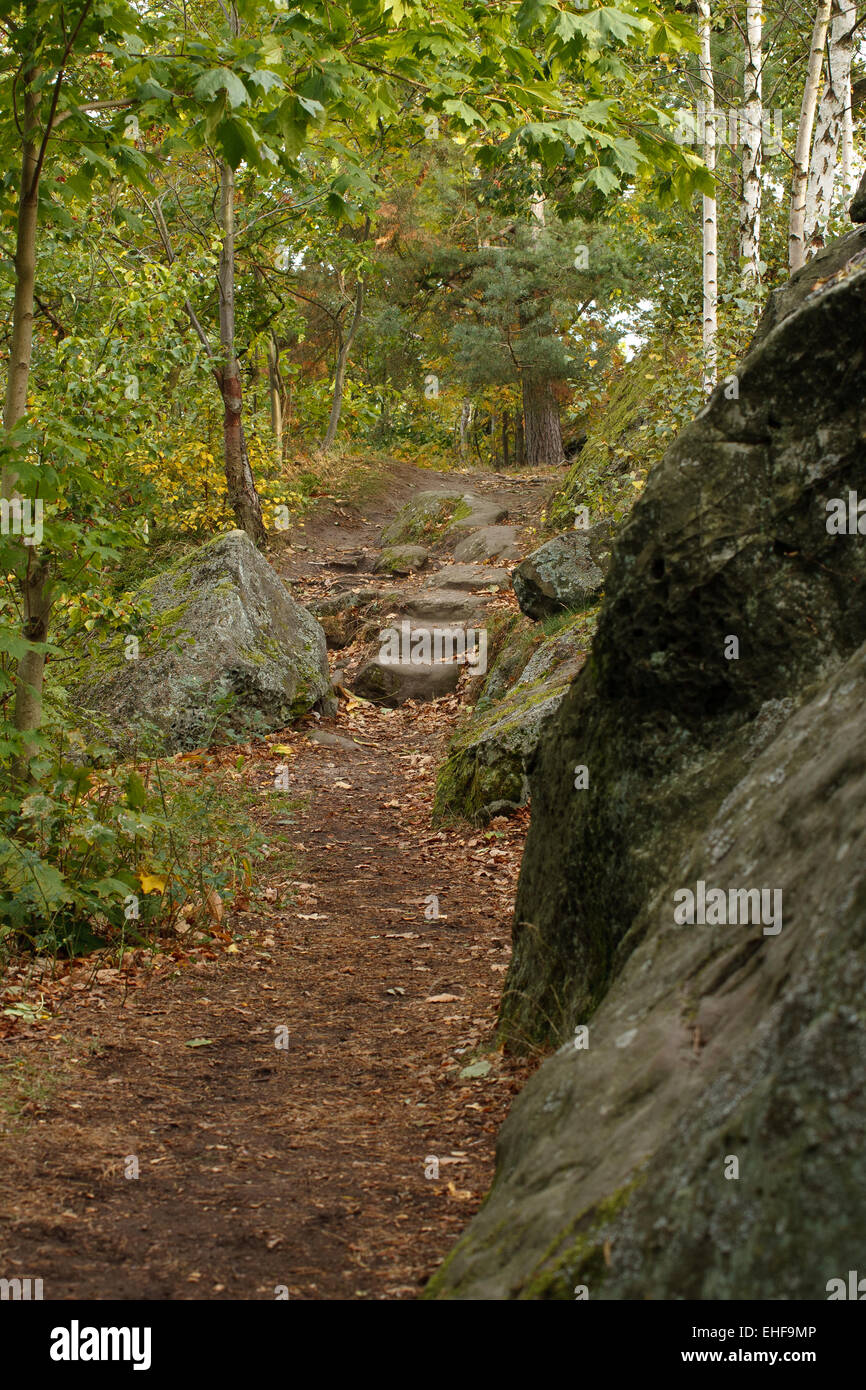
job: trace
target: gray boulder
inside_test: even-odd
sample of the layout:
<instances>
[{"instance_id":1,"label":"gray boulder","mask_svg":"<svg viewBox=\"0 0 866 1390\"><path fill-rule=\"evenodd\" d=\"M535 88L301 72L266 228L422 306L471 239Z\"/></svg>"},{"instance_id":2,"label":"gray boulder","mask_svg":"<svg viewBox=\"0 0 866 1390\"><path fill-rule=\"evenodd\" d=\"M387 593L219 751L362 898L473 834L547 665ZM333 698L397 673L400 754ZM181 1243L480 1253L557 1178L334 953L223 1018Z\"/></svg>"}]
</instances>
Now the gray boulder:
<instances>
[{"instance_id":1,"label":"gray boulder","mask_svg":"<svg viewBox=\"0 0 866 1390\"><path fill-rule=\"evenodd\" d=\"M454 514L449 531L451 535L464 533L468 530L475 530L483 527L494 526L506 519L508 515L507 508L489 499L469 494L464 494Z\"/></svg>"},{"instance_id":2,"label":"gray boulder","mask_svg":"<svg viewBox=\"0 0 866 1390\"><path fill-rule=\"evenodd\" d=\"M281 728L311 709L333 709L324 633L314 618L293 599L287 587L244 533L237 529L198 548L146 582L134 597L149 613L147 631L140 640L138 656L126 660L124 639L79 661L70 683L73 702L88 725L99 730L104 740L123 753L144 744L164 754L203 746L220 732L258 733Z\"/></svg>"},{"instance_id":3,"label":"gray boulder","mask_svg":"<svg viewBox=\"0 0 866 1390\"><path fill-rule=\"evenodd\" d=\"M609 566L611 527L601 523L587 530L575 529L552 538L527 557L512 573L512 584L521 609L529 617L539 620L561 611L580 611L596 603L602 592L606 570Z\"/></svg>"},{"instance_id":4,"label":"gray boulder","mask_svg":"<svg viewBox=\"0 0 866 1390\"><path fill-rule=\"evenodd\" d=\"M516 529L510 526L492 525L482 527L468 535L454 547L454 556L457 561L517 560L522 556L518 542Z\"/></svg>"},{"instance_id":5,"label":"gray boulder","mask_svg":"<svg viewBox=\"0 0 866 1390\"><path fill-rule=\"evenodd\" d=\"M407 575L423 567L427 564L429 553L425 547L418 545L404 544L389 547L382 551L377 558L373 566L374 572L381 572L399 575Z\"/></svg>"},{"instance_id":6,"label":"gray boulder","mask_svg":"<svg viewBox=\"0 0 866 1390\"><path fill-rule=\"evenodd\" d=\"M431 1292L471 1299L567 1299L583 1284L591 1300L826 1300L828 1282L863 1266L866 1182L861 1158L866 1140L866 909L866 645L782 727L644 907L632 928L637 945L603 1004L588 1022L584 1047L571 1038L541 1068L515 1103L500 1136L495 1190L435 1280ZM675 925L674 893L701 880L725 886L758 883L781 893L781 928L776 934L771 912L757 924Z\"/></svg>"}]
</instances>

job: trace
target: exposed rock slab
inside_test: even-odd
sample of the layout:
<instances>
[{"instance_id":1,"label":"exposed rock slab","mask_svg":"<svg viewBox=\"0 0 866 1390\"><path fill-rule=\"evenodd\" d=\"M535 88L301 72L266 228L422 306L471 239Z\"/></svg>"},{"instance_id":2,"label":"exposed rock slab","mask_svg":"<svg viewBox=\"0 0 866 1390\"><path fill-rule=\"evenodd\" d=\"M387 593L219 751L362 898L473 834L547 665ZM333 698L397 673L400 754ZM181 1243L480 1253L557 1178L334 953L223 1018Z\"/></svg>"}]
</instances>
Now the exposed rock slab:
<instances>
[{"instance_id":1,"label":"exposed rock slab","mask_svg":"<svg viewBox=\"0 0 866 1390\"><path fill-rule=\"evenodd\" d=\"M451 590L475 590L494 586L505 588L510 582L510 575L508 570L480 564L456 564L445 565L426 580L426 588L443 588Z\"/></svg>"},{"instance_id":2,"label":"exposed rock slab","mask_svg":"<svg viewBox=\"0 0 866 1390\"><path fill-rule=\"evenodd\" d=\"M454 556L457 561L514 560L521 558L521 552L517 537L517 530L513 527L497 525L483 527L473 532L454 546Z\"/></svg>"}]
</instances>

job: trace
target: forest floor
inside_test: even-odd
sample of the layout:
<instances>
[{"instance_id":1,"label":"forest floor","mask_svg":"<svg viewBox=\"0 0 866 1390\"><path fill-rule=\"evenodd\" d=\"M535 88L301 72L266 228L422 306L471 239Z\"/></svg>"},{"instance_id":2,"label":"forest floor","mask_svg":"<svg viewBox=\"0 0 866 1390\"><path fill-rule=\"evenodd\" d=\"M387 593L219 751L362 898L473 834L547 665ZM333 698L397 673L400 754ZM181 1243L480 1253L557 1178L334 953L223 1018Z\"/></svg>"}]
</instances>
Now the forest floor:
<instances>
[{"instance_id":1,"label":"forest floor","mask_svg":"<svg viewBox=\"0 0 866 1390\"><path fill-rule=\"evenodd\" d=\"M22 963L6 977L0 1011L0 1276L42 1278L47 1299L404 1299L416 1296L479 1206L493 1176L495 1137L514 1097L539 1059L503 1057L492 1038L509 953L511 912L529 811L484 827L432 828L430 815L436 770L464 704L459 694L391 710L343 699L335 719L310 720L247 747L241 769L235 747L202 750L195 767L233 778L267 844L266 860L248 908L232 907L205 948L176 941L155 952L135 952L118 968L93 956L62 965ZM381 526L412 493L445 481L508 505L510 525L532 526L554 480L477 472L455 476L395 464L385 486L361 505L323 504L303 528L276 544L270 559L293 582L301 602L346 573L346 555L377 544ZM279 762L291 768L292 811L270 794ZM439 918L424 916L431 894L438 899Z\"/></svg>"}]
</instances>

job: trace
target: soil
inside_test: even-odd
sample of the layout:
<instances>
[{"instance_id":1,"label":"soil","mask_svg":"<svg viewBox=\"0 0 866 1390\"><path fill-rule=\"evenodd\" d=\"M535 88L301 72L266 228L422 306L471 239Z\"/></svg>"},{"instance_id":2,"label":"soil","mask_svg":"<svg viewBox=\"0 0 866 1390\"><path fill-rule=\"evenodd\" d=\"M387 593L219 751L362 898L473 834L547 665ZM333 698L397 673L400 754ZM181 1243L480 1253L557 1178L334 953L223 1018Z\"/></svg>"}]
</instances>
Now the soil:
<instances>
[{"instance_id":1,"label":"soil","mask_svg":"<svg viewBox=\"0 0 866 1390\"><path fill-rule=\"evenodd\" d=\"M479 1206L493 1176L495 1137L513 1097L539 1059L504 1057L494 1042L495 1019L510 948L511 911L529 811L484 827L432 828L430 814L436 769L464 706L460 695L390 711L344 698L335 719L313 719L246 748L237 788L255 803L255 826L267 838L266 872L248 902L214 910L214 933L206 950L178 941L119 968L92 957L60 967L18 962L7 977L5 1002L43 998L42 1017L0 1016L0 1100L7 1110L0 1137L0 1276L42 1278L46 1299L409 1299L416 1296ZM396 464L385 488L361 509L326 500L306 526L275 544L272 560L304 598L346 575L346 557L374 550L382 525L415 490L454 483L456 477ZM459 475L460 486L504 502L518 526L535 521L552 479L486 474ZM268 794L279 766L289 767L294 810ZM233 769L238 749L203 751L198 765Z\"/></svg>"}]
</instances>

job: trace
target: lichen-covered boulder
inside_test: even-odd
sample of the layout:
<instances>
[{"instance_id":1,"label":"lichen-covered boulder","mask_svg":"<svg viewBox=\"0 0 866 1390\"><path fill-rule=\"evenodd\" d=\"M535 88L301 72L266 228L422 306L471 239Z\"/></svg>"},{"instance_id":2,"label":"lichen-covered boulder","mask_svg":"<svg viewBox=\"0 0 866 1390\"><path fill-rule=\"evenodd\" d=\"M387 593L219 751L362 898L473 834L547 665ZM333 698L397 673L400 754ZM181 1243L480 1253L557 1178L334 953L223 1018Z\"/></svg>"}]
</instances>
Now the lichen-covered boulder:
<instances>
[{"instance_id":1,"label":"lichen-covered boulder","mask_svg":"<svg viewBox=\"0 0 866 1390\"><path fill-rule=\"evenodd\" d=\"M144 583L135 596L136 605L150 612L138 649L124 637L108 648L93 652L79 662L70 684L73 701L86 724L98 730L104 740L124 753L140 747L167 754L202 746L220 733L261 733L282 727L313 708L333 708L324 634L318 622L299 604L243 531L236 530L208 542Z\"/></svg>"},{"instance_id":2,"label":"lichen-covered boulder","mask_svg":"<svg viewBox=\"0 0 866 1390\"><path fill-rule=\"evenodd\" d=\"M533 783L533 816L518 892L515 920L533 923L532 931L517 929L504 1013L517 1035L541 1031L556 1038L598 1001L618 965L631 924L667 863L742 775L750 744L739 728L754 736L784 717L790 700L866 638L866 547L861 536L835 534L828 529L828 502L866 494L866 452L863 447L866 360L861 333L866 307L866 265L810 293L760 339L736 369L737 395L721 383L707 405L667 452L616 538L592 655L541 743ZM590 766L590 790L576 796L570 770L576 763Z\"/></svg>"},{"instance_id":3,"label":"lichen-covered boulder","mask_svg":"<svg viewBox=\"0 0 866 1390\"><path fill-rule=\"evenodd\" d=\"M552 538L527 557L512 573L512 583L521 610L533 619L541 619L562 611L581 611L596 603L603 589L605 573L609 565L611 529L607 524L600 523L588 529L574 529Z\"/></svg>"}]
</instances>

